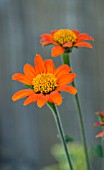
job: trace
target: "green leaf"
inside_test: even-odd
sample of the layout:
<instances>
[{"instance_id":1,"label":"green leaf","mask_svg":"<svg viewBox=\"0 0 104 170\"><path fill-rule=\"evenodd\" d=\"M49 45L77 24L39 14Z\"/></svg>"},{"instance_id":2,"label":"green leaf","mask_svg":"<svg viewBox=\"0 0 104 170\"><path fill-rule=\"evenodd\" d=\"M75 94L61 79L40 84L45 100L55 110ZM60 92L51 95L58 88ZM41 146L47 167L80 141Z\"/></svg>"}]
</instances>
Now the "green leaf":
<instances>
[{"instance_id":1,"label":"green leaf","mask_svg":"<svg viewBox=\"0 0 104 170\"><path fill-rule=\"evenodd\" d=\"M66 143L73 142L74 140L74 138L70 137L67 135L65 135L65 138L64 136ZM61 136L57 135L58 138L61 138L59 137Z\"/></svg>"},{"instance_id":2,"label":"green leaf","mask_svg":"<svg viewBox=\"0 0 104 170\"><path fill-rule=\"evenodd\" d=\"M95 155L99 157L103 157L103 154L102 145L98 144L97 143L94 147L94 151Z\"/></svg>"},{"instance_id":3,"label":"green leaf","mask_svg":"<svg viewBox=\"0 0 104 170\"><path fill-rule=\"evenodd\" d=\"M98 115L99 122L103 122L103 116L102 115Z\"/></svg>"},{"instance_id":4,"label":"green leaf","mask_svg":"<svg viewBox=\"0 0 104 170\"><path fill-rule=\"evenodd\" d=\"M67 143L75 141L74 140L74 138L72 138L67 135L65 135L66 144Z\"/></svg>"}]
</instances>

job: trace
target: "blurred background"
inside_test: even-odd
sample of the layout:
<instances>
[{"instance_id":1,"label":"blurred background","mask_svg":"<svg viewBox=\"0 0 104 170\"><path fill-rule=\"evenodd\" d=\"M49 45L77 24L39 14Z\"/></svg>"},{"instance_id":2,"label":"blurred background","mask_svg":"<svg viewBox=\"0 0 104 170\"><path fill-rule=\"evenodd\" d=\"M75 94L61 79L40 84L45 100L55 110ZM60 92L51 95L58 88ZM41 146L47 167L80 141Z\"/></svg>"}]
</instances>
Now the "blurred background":
<instances>
[{"instance_id":1,"label":"blurred background","mask_svg":"<svg viewBox=\"0 0 104 170\"><path fill-rule=\"evenodd\" d=\"M84 122L88 144L90 149L92 149L94 145L101 142L101 139L96 139L95 135L102 130L99 128L94 128L94 124L97 120L96 111L104 111L104 32L104 0L86 0L88 1L80 0L0 0L0 170L40 170L45 166L58 163L51 153L51 149L56 143L60 143L57 137L57 130L52 113L46 105L41 109L37 108L36 103L34 103L26 107L23 106L23 100L18 101L13 103L11 100L11 96L18 90L23 88L23 84L11 80L12 74L16 72L22 72L24 63L28 63L33 64L33 59L36 53L40 53L44 59L51 58L51 45L42 49L39 38L40 34L44 33L48 33L52 30L62 28L77 29L81 32L85 32L94 37L93 49L82 48L74 49L70 57L73 69L73 72L77 73L76 83L83 113ZM77 114L77 110L74 96L62 93L64 99L62 104L59 108L60 114L66 135L67 134L75 139L75 142L81 142L81 137ZM92 170L96 170L100 169L101 159L94 156L92 160L91 159ZM56 67L61 64L60 56L54 59Z\"/></svg>"}]
</instances>

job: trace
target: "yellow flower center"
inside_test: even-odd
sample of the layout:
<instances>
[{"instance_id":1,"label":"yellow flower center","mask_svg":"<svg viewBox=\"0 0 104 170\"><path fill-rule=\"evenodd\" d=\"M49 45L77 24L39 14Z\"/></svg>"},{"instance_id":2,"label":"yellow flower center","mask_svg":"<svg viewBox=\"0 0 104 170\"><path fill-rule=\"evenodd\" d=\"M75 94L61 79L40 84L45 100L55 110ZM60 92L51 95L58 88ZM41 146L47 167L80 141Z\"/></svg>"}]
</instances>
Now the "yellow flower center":
<instances>
[{"instance_id":1,"label":"yellow flower center","mask_svg":"<svg viewBox=\"0 0 104 170\"><path fill-rule=\"evenodd\" d=\"M65 44L67 42L74 42L72 43L76 42L77 37L75 33L72 31L68 29L64 30L62 29L54 33L54 37L53 37L55 42L59 43L61 45Z\"/></svg>"},{"instance_id":2,"label":"yellow flower center","mask_svg":"<svg viewBox=\"0 0 104 170\"><path fill-rule=\"evenodd\" d=\"M37 93L41 93L45 94L50 93L50 92L56 90L54 89L58 86L57 83L57 78L51 73L46 73L48 74L42 73L44 74L39 74L34 78L33 79L32 83L34 87L34 91Z\"/></svg>"}]
</instances>

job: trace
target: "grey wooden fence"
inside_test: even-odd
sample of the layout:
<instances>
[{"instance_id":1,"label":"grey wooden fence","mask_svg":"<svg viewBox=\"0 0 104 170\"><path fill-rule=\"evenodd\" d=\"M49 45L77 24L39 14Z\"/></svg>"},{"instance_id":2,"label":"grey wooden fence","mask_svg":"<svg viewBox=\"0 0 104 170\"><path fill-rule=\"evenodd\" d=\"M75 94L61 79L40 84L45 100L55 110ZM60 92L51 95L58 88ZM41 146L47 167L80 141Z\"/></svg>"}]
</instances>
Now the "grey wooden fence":
<instances>
[{"instance_id":1,"label":"grey wooden fence","mask_svg":"<svg viewBox=\"0 0 104 170\"><path fill-rule=\"evenodd\" d=\"M16 72L22 72L23 65L28 62L32 64L35 54L40 53L45 58L51 58L50 47L42 48L39 41L40 34L49 32L52 30L62 28L78 29L82 32L86 32L94 37L95 41L93 44L93 50L82 48L76 50L70 55L73 68L73 72L77 73L77 77L76 81L82 108L85 125L88 145L92 148L96 143L100 143L100 139L95 139L95 135L101 130L93 127L94 122L97 120L95 112L100 110L104 111L104 32L104 1L100 0L47 0L0 0L0 136L1 134L0 145L1 150L0 155L0 169L3 170L36 170L40 169L46 165L53 163L55 160L51 154L51 147L59 141L56 136L57 132L53 117L49 109L45 106L41 109L37 108L36 103L26 107L23 106L23 100L13 103L11 100L12 93L24 87L20 83L14 82L11 79L12 74ZM66 133L73 137L78 141L81 141L77 114L77 110L73 95L63 94L64 98L63 103L59 108L63 123ZM92 169L97 170L100 168L101 160L95 157L92 161ZM61 64L60 57L58 57L54 60L57 66Z\"/></svg>"}]
</instances>

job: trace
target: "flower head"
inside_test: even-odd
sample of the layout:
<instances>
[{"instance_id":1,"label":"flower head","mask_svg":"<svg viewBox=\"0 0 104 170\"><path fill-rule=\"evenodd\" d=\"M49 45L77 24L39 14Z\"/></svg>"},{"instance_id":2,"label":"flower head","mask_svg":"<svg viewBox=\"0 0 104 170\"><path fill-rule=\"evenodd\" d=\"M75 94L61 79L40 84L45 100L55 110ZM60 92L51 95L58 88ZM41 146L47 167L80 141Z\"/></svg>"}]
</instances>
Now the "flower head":
<instances>
[{"instance_id":1,"label":"flower head","mask_svg":"<svg viewBox=\"0 0 104 170\"><path fill-rule=\"evenodd\" d=\"M95 126L104 126L104 112L96 112L96 113L98 116L99 122L97 122L96 121Z\"/></svg>"},{"instance_id":2,"label":"flower head","mask_svg":"<svg viewBox=\"0 0 104 170\"><path fill-rule=\"evenodd\" d=\"M61 29L52 31L51 32L50 34L41 34L40 38L40 42L42 45L43 46L50 45L48 44L52 44L55 46L52 49L52 56L55 57L64 53L67 52L67 53L71 51L73 47L83 47L92 48L92 45L89 43L84 41L87 40L91 40L93 41L94 39L92 37L85 33L80 33L80 32L76 30L64 29Z\"/></svg>"},{"instance_id":3,"label":"flower head","mask_svg":"<svg viewBox=\"0 0 104 170\"><path fill-rule=\"evenodd\" d=\"M15 101L20 99L26 97L24 104L25 106L29 104L37 101L38 108L44 106L47 102L51 102L57 105L60 105L62 102L62 97L60 93L62 91L70 93L75 95L77 92L76 88L72 86L68 86L74 79L76 76L76 74L72 73L70 73L71 69L68 65L64 64L60 66L57 68L55 68L53 61L50 59L44 60L44 62L42 58L38 53L34 59L34 66L27 64L24 65L24 74L19 73L15 73L12 77L12 80L15 80L24 84L28 87L27 89L23 89L18 91L12 96L12 100Z\"/></svg>"},{"instance_id":4,"label":"flower head","mask_svg":"<svg viewBox=\"0 0 104 170\"><path fill-rule=\"evenodd\" d=\"M98 114L99 122L97 122L96 121L95 126L99 126L104 127L104 112L96 112L97 116ZM99 137L103 137L104 135L104 131L103 131L96 135L97 139Z\"/></svg>"}]
</instances>

